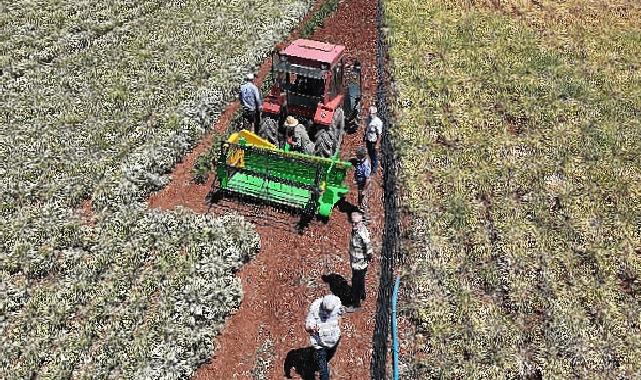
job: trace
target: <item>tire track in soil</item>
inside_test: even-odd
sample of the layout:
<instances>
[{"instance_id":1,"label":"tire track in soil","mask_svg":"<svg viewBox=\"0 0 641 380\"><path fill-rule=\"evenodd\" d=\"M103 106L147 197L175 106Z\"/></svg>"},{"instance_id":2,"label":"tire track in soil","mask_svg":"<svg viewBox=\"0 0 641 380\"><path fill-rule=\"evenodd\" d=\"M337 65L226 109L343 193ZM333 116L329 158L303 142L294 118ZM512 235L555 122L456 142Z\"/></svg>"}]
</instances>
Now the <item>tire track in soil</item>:
<instances>
[{"instance_id":1,"label":"tire track in soil","mask_svg":"<svg viewBox=\"0 0 641 380\"><path fill-rule=\"evenodd\" d=\"M221 333L216 339L216 350L211 361L201 366L194 375L194 380L229 379L252 379L265 334L273 340L273 363L264 372L270 380L284 378L283 366L289 351L310 346L303 324L309 305L315 298L330 292L329 287L321 278L322 274L337 273L350 282L351 274L347 250L350 227L347 214L335 208L328 223L313 221L302 235L297 234L295 228L298 218L268 207L223 200L210 208L205 199L213 180L212 175L204 185L195 185L191 179L191 169L198 155L211 146L213 136L209 135L174 170L172 182L163 190L150 196L149 206L170 209L181 205L198 212L209 212L218 215L233 211L238 212L255 224L261 237L261 249L256 258L242 267L238 273L243 285L243 299L237 312L228 318ZM368 227L373 236L375 255L367 275L367 299L361 312L345 315L342 322L342 340L331 365L333 379L370 379L371 343L375 319L381 240L384 215L382 205L382 179L380 170L373 180L370 198L371 221ZM376 0L340 0L337 11L309 38L333 43L346 45L348 55L358 58L362 64L363 92L363 113L374 100L377 80L376 67ZM363 125L355 134L345 136L341 150L342 159L351 158L362 140ZM223 113L213 129L214 133L224 131L239 105L235 101ZM268 59L260 68L258 77L263 78L269 71L271 64ZM356 204L356 188L350 183L351 188L346 201ZM292 378L300 379L293 369Z\"/></svg>"}]
</instances>

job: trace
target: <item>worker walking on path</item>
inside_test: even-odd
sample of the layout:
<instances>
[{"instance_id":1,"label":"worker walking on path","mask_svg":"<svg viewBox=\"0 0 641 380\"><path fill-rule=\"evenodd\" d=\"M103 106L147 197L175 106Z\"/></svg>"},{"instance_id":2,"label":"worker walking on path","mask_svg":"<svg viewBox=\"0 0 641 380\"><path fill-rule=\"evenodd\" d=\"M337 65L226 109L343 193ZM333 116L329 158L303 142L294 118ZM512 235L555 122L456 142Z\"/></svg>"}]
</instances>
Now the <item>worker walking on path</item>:
<instances>
[{"instance_id":1,"label":"worker walking on path","mask_svg":"<svg viewBox=\"0 0 641 380\"><path fill-rule=\"evenodd\" d=\"M377 148L382 136L383 122L377 115L377 108L374 106L370 106L369 111L370 116L367 121L364 138L371 164L371 170L374 175L376 173L378 166L378 155Z\"/></svg>"},{"instance_id":2,"label":"worker walking on path","mask_svg":"<svg viewBox=\"0 0 641 380\"><path fill-rule=\"evenodd\" d=\"M314 146L310 139L306 129L298 120L292 116L288 116L285 121L285 126L287 138L287 142L290 146L292 151L294 151L309 154L313 154Z\"/></svg>"},{"instance_id":3,"label":"worker walking on path","mask_svg":"<svg viewBox=\"0 0 641 380\"><path fill-rule=\"evenodd\" d=\"M310 306L306 320L305 327L310 336L310 341L315 350L315 358L320 374L320 380L330 380L330 372L328 364L334 355L338 346L340 339L340 317L344 310L339 297L330 294L316 299Z\"/></svg>"},{"instance_id":4,"label":"worker walking on path","mask_svg":"<svg viewBox=\"0 0 641 380\"><path fill-rule=\"evenodd\" d=\"M242 107L244 126L253 126L254 132L258 133L260 122L260 115L262 111L262 101L260 93L257 87L254 83L254 73L248 73L246 77L246 83L240 86L239 96L239 100Z\"/></svg>"},{"instance_id":5,"label":"worker walking on path","mask_svg":"<svg viewBox=\"0 0 641 380\"><path fill-rule=\"evenodd\" d=\"M367 207L367 193L369 188L371 172L371 168L369 160L366 157L366 151L364 147L359 147L356 152L356 157L357 159L355 167L355 181L357 186L358 198L358 205L361 210L366 211Z\"/></svg>"},{"instance_id":6,"label":"worker walking on path","mask_svg":"<svg viewBox=\"0 0 641 380\"><path fill-rule=\"evenodd\" d=\"M352 271L352 305L345 310L351 312L358 310L361 306L361 301L366 300L366 294L365 279L368 265L372 258L373 249L371 242L370 234L366 226L363 222L363 214L354 211L351 215L352 228L349 245L350 262Z\"/></svg>"}]
</instances>

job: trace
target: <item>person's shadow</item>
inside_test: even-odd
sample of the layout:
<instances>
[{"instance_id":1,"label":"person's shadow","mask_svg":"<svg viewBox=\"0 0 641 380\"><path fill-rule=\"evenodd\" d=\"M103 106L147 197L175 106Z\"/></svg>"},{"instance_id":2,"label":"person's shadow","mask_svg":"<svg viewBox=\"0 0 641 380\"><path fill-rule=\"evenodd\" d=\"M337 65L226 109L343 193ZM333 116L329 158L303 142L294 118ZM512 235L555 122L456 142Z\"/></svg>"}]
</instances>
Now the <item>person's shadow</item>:
<instances>
[{"instance_id":1,"label":"person's shadow","mask_svg":"<svg viewBox=\"0 0 641 380\"><path fill-rule=\"evenodd\" d=\"M318 369L314 357L315 348L310 346L310 347L301 348L290 350L287 355L284 364L284 374L287 379L292 379L291 371L294 369L301 376L302 380L315 380L315 374Z\"/></svg>"},{"instance_id":2,"label":"person's shadow","mask_svg":"<svg viewBox=\"0 0 641 380\"><path fill-rule=\"evenodd\" d=\"M339 211L346 214L349 222L350 221L351 221L350 217L353 212L361 212L361 210L355 205L351 203L344 198L341 198L337 203L336 205Z\"/></svg>"},{"instance_id":3,"label":"person's shadow","mask_svg":"<svg viewBox=\"0 0 641 380\"><path fill-rule=\"evenodd\" d=\"M326 274L321 276L322 280L329 285L330 290L335 296L339 297L343 306L352 306L352 287L344 277L339 274L335 273L330 274Z\"/></svg>"}]
</instances>

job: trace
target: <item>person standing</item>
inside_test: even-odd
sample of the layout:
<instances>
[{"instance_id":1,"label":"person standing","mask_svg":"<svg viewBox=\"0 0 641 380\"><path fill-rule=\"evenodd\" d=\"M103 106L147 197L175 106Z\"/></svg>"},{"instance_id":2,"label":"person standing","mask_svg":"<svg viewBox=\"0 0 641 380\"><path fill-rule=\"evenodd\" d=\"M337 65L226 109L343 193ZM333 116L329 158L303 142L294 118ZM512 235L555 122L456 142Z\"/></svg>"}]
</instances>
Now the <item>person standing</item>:
<instances>
[{"instance_id":1,"label":"person standing","mask_svg":"<svg viewBox=\"0 0 641 380\"><path fill-rule=\"evenodd\" d=\"M340 329L340 317L344 310L339 297L330 294L316 299L310 306L305 323L305 327L310 336L310 341L315 350L314 356L320 373L320 380L330 380L330 372L328 364L333 357L339 344L341 332Z\"/></svg>"},{"instance_id":2,"label":"person standing","mask_svg":"<svg viewBox=\"0 0 641 380\"><path fill-rule=\"evenodd\" d=\"M377 147L382 137L382 132L383 124L381 119L377 115L377 108L374 106L370 106L369 111L370 115L367 122L364 138L371 164L372 173L376 173L378 166L378 158Z\"/></svg>"},{"instance_id":3,"label":"person standing","mask_svg":"<svg viewBox=\"0 0 641 380\"><path fill-rule=\"evenodd\" d=\"M366 300L366 294L365 279L368 265L372 258L373 250L369 231L363 221L363 214L354 211L351 215L352 228L349 245L350 262L352 271L352 305L345 311L351 312L358 310L361 306L361 301Z\"/></svg>"},{"instance_id":4,"label":"person standing","mask_svg":"<svg viewBox=\"0 0 641 380\"><path fill-rule=\"evenodd\" d=\"M253 125L254 133L258 133L260 125L260 114L262 111L262 101L260 93L257 87L254 83L254 73L248 73L246 77L246 83L240 86L239 96L239 100L242 108L244 125Z\"/></svg>"},{"instance_id":5,"label":"person standing","mask_svg":"<svg viewBox=\"0 0 641 380\"><path fill-rule=\"evenodd\" d=\"M358 205L361 210L365 210L367 207L367 192L369 187L371 172L371 168L370 163L366 156L366 151L364 147L359 147L356 152L356 162L354 175L358 193Z\"/></svg>"}]
</instances>

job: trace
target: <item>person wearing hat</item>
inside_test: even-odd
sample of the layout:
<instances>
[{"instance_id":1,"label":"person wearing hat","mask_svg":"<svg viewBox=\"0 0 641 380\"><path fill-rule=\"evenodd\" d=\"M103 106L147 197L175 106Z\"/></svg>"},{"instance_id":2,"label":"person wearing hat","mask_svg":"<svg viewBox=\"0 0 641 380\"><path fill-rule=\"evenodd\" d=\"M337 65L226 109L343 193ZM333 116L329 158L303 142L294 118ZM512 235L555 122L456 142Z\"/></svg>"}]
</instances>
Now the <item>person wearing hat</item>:
<instances>
[{"instance_id":1,"label":"person wearing hat","mask_svg":"<svg viewBox=\"0 0 641 380\"><path fill-rule=\"evenodd\" d=\"M374 106L370 106L369 111L370 115L367 122L365 131L364 140L366 144L367 150L371 163L372 173L376 173L378 166L378 161L377 146L381 139L383 124L381 119L377 115L377 108Z\"/></svg>"},{"instance_id":2,"label":"person wearing hat","mask_svg":"<svg viewBox=\"0 0 641 380\"><path fill-rule=\"evenodd\" d=\"M257 87L254 83L254 73L248 73L246 77L246 83L240 86L239 99L243 112L243 117L244 125L253 125L254 131L257 134L260 124L260 114L262 111L262 101L260 93Z\"/></svg>"},{"instance_id":3,"label":"person wearing hat","mask_svg":"<svg viewBox=\"0 0 641 380\"><path fill-rule=\"evenodd\" d=\"M310 341L315 350L314 356L320 373L320 380L330 380L330 374L328 364L334 355L339 344L341 332L340 329L340 317L344 310L339 297L330 294L316 299L310 306L305 323L305 327L310 337Z\"/></svg>"},{"instance_id":4,"label":"person wearing hat","mask_svg":"<svg viewBox=\"0 0 641 380\"><path fill-rule=\"evenodd\" d=\"M373 249L371 242L370 234L363 220L363 214L354 211L351 215L352 230L350 235L349 248L350 261L352 272L352 305L345 311L350 312L358 310L361 306L361 302L366 299L365 279L368 265L372 258Z\"/></svg>"},{"instance_id":5,"label":"person wearing hat","mask_svg":"<svg viewBox=\"0 0 641 380\"><path fill-rule=\"evenodd\" d=\"M359 147L356 152L356 162L354 176L355 174L355 181L357 185L358 195L358 204L359 208L363 209L367 208L367 200L366 193L368 189L370 180L371 172L371 168L370 163L366 156L368 151L363 147Z\"/></svg>"},{"instance_id":6,"label":"person wearing hat","mask_svg":"<svg viewBox=\"0 0 641 380\"><path fill-rule=\"evenodd\" d=\"M314 146L310 139L306 129L303 125L299 123L298 119L292 116L288 116L284 122L287 138L287 142L290 146L292 151L302 152L308 154L313 154Z\"/></svg>"}]
</instances>

